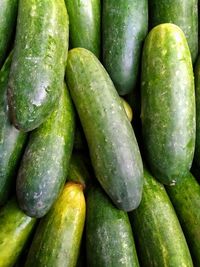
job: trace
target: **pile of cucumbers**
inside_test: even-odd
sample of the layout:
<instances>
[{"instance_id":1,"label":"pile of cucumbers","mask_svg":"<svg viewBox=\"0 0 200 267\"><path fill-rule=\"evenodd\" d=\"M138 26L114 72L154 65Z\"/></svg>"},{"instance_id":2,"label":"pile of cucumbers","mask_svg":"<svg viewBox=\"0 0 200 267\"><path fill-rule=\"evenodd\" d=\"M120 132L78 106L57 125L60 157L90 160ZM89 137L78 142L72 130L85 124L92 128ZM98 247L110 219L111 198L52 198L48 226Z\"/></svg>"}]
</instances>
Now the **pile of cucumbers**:
<instances>
[{"instance_id":1,"label":"pile of cucumbers","mask_svg":"<svg viewBox=\"0 0 200 267\"><path fill-rule=\"evenodd\" d=\"M171 267L200 267L200 56L198 52L198 0L23 0L0 0L0 267Z\"/></svg>"}]
</instances>

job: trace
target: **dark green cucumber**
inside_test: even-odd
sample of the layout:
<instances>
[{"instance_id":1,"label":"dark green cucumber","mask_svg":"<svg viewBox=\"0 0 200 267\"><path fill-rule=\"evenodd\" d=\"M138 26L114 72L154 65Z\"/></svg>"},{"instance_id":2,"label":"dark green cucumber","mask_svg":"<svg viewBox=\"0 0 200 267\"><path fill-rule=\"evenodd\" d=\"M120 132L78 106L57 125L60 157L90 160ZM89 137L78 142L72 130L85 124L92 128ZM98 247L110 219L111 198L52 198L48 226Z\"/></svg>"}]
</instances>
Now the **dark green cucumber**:
<instances>
[{"instance_id":1,"label":"dark green cucumber","mask_svg":"<svg viewBox=\"0 0 200 267\"><path fill-rule=\"evenodd\" d=\"M117 90L120 95L125 95L134 89L138 76L142 45L147 33L148 27L148 0L105 0L103 1L102 24L102 32L103 54L103 64L108 72L115 85Z\"/></svg>"},{"instance_id":2,"label":"dark green cucumber","mask_svg":"<svg viewBox=\"0 0 200 267\"><path fill-rule=\"evenodd\" d=\"M12 181L15 179L16 171L20 158L21 157L26 140L27 134L21 132L16 129L10 122L8 116L8 110L6 93L8 81L12 55L10 55L6 61L3 67L0 72L0 123L1 127L0 128L0 205L3 205L9 197L10 193L15 186L15 181Z\"/></svg>"},{"instance_id":3,"label":"dark green cucumber","mask_svg":"<svg viewBox=\"0 0 200 267\"><path fill-rule=\"evenodd\" d=\"M109 76L97 58L88 50L81 48L76 48L69 51L68 60L66 71L68 86L80 118L88 144L92 163L97 178L106 192L111 198L117 207L126 211L130 211L138 206L141 200L143 183L143 168L140 154L133 130L127 117L120 98Z\"/></svg>"},{"instance_id":4,"label":"dark green cucumber","mask_svg":"<svg viewBox=\"0 0 200 267\"><path fill-rule=\"evenodd\" d=\"M16 36L8 89L8 99L11 116L13 122L16 127L24 131L29 131L36 128L45 121L58 104L58 100L61 94L68 49L68 17L64 0L43 0L19 0L19 7Z\"/></svg>"},{"instance_id":5,"label":"dark green cucumber","mask_svg":"<svg viewBox=\"0 0 200 267\"><path fill-rule=\"evenodd\" d=\"M87 49L94 53L98 58L100 55L100 43L101 35L100 31L101 25L101 0L65 0L66 5L69 16L70 23L69 28L70 47L73 48L78 47L82 47Z\"/></svg>"},{"instance_id":6,"label":"dark green cucumber","mask_svg":"<svg viewBox=\"0 0 200 267\"><path fill-rule=\"evenodd\" d=\"M194 154L195 140L195 130L196 126L195 117L195 100L194 81L192 64L189 49L184 35L181 29L177 26L173 24L161 24L153 29L148 35L145 41L142 62L142 93L142 113L141 113L143 137L148 163L153 174L160 181L165 184L174 184L184 176L189 170L191 166Z\"/></svg>"},{"instance_id":7,"label":"dark green cucumber","mask_svg":"<svg viewBox=\"0 0 200 267\"><path fill-rule=\"evenodd\" d=\"M75 267L77 260L80 247L81 239L83 231L85 219L85 202L82 185L70 182L66 184L63 191L49 212L40 222L33 240L26 262L25 267L42 267L46 266L51 267Z\"/></svg>"},{"instance_id":8,"label":"dark green cucumber","mask_svg":"<svg viewBox=\"0 0 200 267\"><path fill-rule=\"evenodd\" d=\"M191 267L193 266L190 254L184 235L175 212L164 187L158 182L145 170L144 175L144 185L142 201L138 209L130 213L130 219L134 230L138 256L142 267Z\"/></svg>"},{"instance_id":9,"label":"dark green cucumber","mask_svg":"<svg viewBox=\"0 0 200 267\"><path fill-rule=\"evenodd\" d=\"M17 197L21 208L27 215L35 217L42 217L47 213L63 188L67 175L71 155L73 146L74 134L74 112L71 100L68 92L63 85L62 95L60 100L58 109L54 111L45 123L44 123L30 134L29 141L22 160L18 174L17 181Z\"/></svg>"},{"instance_id":10,"label":"dark green cucumber","mask_svg":"<svg viewBox=\"0 0 200 267\"><path fill-rule=\"evenodd\" d=\"M174 186L167 186L166 188L169 196L175 209L187 241L193 260L195 266L200 266L200 252L199 254L200 248L200 186L194 177L189 173L180 183Z\"/></svg>"},{"instance_id":11,"label":"dark green cucumber","mask_svg":"<svg viewBox=\"0 0 200 267\"><path fill-rule=\"evenodd\" d=\"M194 160L199 169L200 167L200 56L199 56L196 63L194 71L195 79L195 83L196 107L196 138L195 149Z\"/></svg>"},{"instance_id":12,"label":"dark green cucumber","mask_svg":"<svg viewBox=\"0 0 200 267\"><path fill-rule=\"evenodd\" d=\"M17 204L16 200L13 197L0 211L0 230L1 228L0 235L0 267L12 267L15 263L23 250L30 235L36 223L36 219L30 217L24 214L20 209Z\"/></svg>"},{"instance_id":13,"label":"dark green cucumber","mask_svg":"<svg viewBox=\"0 0 200 267\"><path fill-rule=\"evenodd\" d=\"M175 24L180 27L183 31L186 37L190 50L192 58L193 63L195 62L198 52L198 0L150 0L149 3L149 11L150 13L149 18L150 26L153 27L160 24L165 23L171 23Z\"/></svg>"},{"instance_id":14,"label":"dark green cucumber","mask_svg":"<svg viewBox=\"0 0 200 267\"><path fill-rule=\"evenodd\" d=\"M6 58L10 45L13 35L15 28L17 16L18 4L18 0L1 0L0 3L0 68Z\"/></svg>"},{"instance_id":15,"label":"dark green cucumber","mask_svg":"<svg viewBox=\"0 0 200 267\"><path fill-rule=\"evenodd\" d=\"M114 206L110 200L100 188L94 187L89 190L87 201L87 209L86 232L86 238L87 260L88 266L93 267L139 267L133 236L129 219L127 213L118 209Z\"/></svg>"}]
</instances>

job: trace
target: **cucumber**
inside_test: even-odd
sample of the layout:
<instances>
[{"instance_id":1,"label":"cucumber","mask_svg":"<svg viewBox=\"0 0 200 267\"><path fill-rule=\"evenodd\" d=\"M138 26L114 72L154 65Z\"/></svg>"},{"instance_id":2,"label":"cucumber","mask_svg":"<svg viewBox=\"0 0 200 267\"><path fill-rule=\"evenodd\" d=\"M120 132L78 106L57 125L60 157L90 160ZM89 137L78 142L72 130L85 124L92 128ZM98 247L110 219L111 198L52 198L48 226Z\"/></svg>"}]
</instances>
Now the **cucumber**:
<instances>
[{"instance_id":1,"label":"cucumber","mask_svg":"<svg viewBox=\"0 0 200 267\"><path fill-rule=\"evenodd\" d=\"M167 186L166 188L169 196L175 209L187 241L193 260L195 266L200 266L200 253L199 255L200 247L200 233L199 228L200 230L200 186L194 177L189 173L180 183L174 186Z\"/></svg>"},{"instance_id":2,"label":"cucumber","mask_svg":"<svg viewBox=\"0 0 200 267\"><path fill-rule=\"evenodd\" d=\"M183 233L177 217L164 187L158 182L145 170L144 173L144 185L142 201L138 209L130 213L130 219L134 231L138 255L141 266L146 267L164 266L169 267L193 267L192 261L188 247Z\"/></svg>"},{"instance_id":3,"label":"cucumber","mask_svg":"<svg viewBox=\"0 0 200 267\"><path fill-rule=\"evenodd\" d=\"M34 0L19 0L19 8L17 24L17 29L15 43L8 88L8 102L12 121L16 128L26 131L30 131L36 128L43 123L56 107L61 94L68 49L68 17L64 0L52 0L48 1Z\"/></svg>"},{"instance_id":4,"label":"cucumber","mask_svg":"<svg viewBox=\"0 0 200 267\"><path fill-rule=\"evenodd\" d=\"M194 72L195 79L195 83L196 103L196 137L195 150L194 159L195 163L199 169L200 167L200 56L199 56L195 65Z\"/></svg>"},{"instance_id":5,"label":"cucumber","mask_svg":"<svg viewBox=\"0 0 200 267\"><path fill-rule=\"evenodd\" d=\"M11 42L15 28L17 16L18 4L18 0L1 0L0 3L0 67L1 67L5 59L6 59L7 53L10 47Z\"/></svg>"},{"instance_id":6,"label":"cucumber","mask_svg":"<svg viewBox=\"0 0 200 267\"><path fill-rule=\"evenodd\" d=\"M90 153L91 161L97 178L106 192L111 198L117 207L126 211L130 211L138 206L141 200L143 183L143 168L140 154L133 130L122 105L121 100L109 76L97 58L89 51L83 48L75 48L70 51L68 57L68 61L66 70L67 80L71 95L79 115L88 144Z\"/></svg>"},{"instance_id":7,"label":"cucumber","mask_svg":"<svg viewBox=\"0 0 200 267\"><path fill-rule=\"evenodd\" d=\"M3 205L7 200L13 188L15 188L15 177L18 164L22 154L27 137L27 134L19 131L10 123L8 116L7 100L6 93L9 75L10 68L12 57L11 53L6 61L0 72L0 126L1 124L0 131L0 205Z\"/></svg>"},{"instance_id":8,"label":"cucumber","mask_svg":"<svg viewBox=\"0 0 200 267\"><path fill-rule=\"evenodd\" d=\"M101 25L101 0L65 0L69 17L70 22L69 29L70 47L73 48L78 47L82 47L87 49L94 53L98 58L100 55L100 43L101 35L100 31Z\"/></svg>"},{"instance_id":9,"label":"cucumber","mask_svg":"<svg viewBox=\"0 0 200 267\"><path fill-rule=\"evenodd\" d=\"M74 183L68 182L65 187L63 191L47 215L41 220L36 232L26 262L25 267L42 267L46 266L51 267L75 267L77 261L85 219L85 202L82 185Z\"/></svg>"},{"instance_id":10,"label":"cucumber","mask_svg":"<svg viewBox=\"0 0 200 267\"><path fill-rule=\"evenodd\" d=\"M133 115L132 110L129 104L125 99L121 97L122 104L125 110L127 116L130 122L132 121Z\"/></svg>"},{"instance_id":11,"label":"cucumber","mask_svg":"<svg viewBox=\"0 0 200 267\"><path fill-rule=\"evenodd\" d=\"M133 236L129 219L127 213L118 209L114 206L110 200L100 188L94 187L88 192L87 203L86 235L87 262L89 267L139 267Z\"/></svg>"},{"instance_id":12,"label":"cucumber","mask_svg":"<svg viewBox=\"0 0 200 267\"><path fill-rule=\"evenodd\" d=\"M22 252L31 233L37 220L26 215L20 210L18 206L15 198L12 198L0 211L0 230L1 228L0 235L0 267L12 267L15 263L19 257Z\"/></svg>"},{"instance_id":13,"label":"cucumber","mask_svg":"<svg viewBox=\"0 0 200 267\"><path fill-rule=\"evenodd\" d=\"M159 25L152 29L145 41L142 62L142 71L141 92L142 96L141 111L143 138L146 152L145 152L149 166L154 176L161 182L168 185L171 184L173 185L184 177L190 169L194 155L196 122L195 121L195 102L194 81L192 64L189 49L184 35L181 29L177 25L167 23Z\"/></svg>"},{"instance_id":14,"label":"cucumber","mask_svg":"<svg viewBox=\"0 0 200 267\"><path fill-rule=\"evenodd\" d=\"M17 178L17 196L20 207L27 215L34 217L43 217L49 210L57 198L63 188L66 179L73 146L74 132L75 125L74 124L74 112L71 100L68 92L65 86L63 86L62 95L60 100L58 109L54 111L45 123L31 133L29 138L29 142L25 151L20 167Z\"/></svg>"},{"instance_id":15,"label":"cucumber","mask_svg":"<svg viewBox=\"0 0 200 267\"><path fill-rule=\"evenodd\" d=\"M149 22L151 27L164 23L171 23L175 24L180 27L183 31L186 37L190 50L192 58L193 63L194 63L198 54L198 0L158 0L160 1L154 0L150 0L149 3Z\"/></svg>"},{"instance_id":16,"label":"cucumber","mask_svg":"<svg viewBox=\"0 0 200 267\"><path fill-rule=\"evenodd\" d=\"M103 60L103 64L108 72L115 85L117 90L120 95L124 95L132 91L136 84L138 78L139 68L142 46L142 44L146 36L148 28L148 0L103 0L102 23L102 42Z\"/></svg>"}]
</instances>

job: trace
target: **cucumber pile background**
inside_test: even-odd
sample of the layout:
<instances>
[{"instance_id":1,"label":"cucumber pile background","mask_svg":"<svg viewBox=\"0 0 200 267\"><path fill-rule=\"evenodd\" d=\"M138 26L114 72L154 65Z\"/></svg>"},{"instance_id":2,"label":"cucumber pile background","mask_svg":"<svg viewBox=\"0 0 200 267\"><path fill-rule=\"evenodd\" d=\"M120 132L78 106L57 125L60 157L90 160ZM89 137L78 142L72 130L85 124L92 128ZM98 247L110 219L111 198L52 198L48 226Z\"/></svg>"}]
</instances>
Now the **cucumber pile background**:
<instances>
[{"instance_id":1,"label":"cucumber pile background","mask_svg":"<svg viewBox=\"0 0 200 267\"><path fill-rule=\"evenodd\" d=\"M18 0L0 0L0 267L159 267L200 267L200 261L200 66L198 24L198 0L192 0Z\"/></svg>"}]
</instances>

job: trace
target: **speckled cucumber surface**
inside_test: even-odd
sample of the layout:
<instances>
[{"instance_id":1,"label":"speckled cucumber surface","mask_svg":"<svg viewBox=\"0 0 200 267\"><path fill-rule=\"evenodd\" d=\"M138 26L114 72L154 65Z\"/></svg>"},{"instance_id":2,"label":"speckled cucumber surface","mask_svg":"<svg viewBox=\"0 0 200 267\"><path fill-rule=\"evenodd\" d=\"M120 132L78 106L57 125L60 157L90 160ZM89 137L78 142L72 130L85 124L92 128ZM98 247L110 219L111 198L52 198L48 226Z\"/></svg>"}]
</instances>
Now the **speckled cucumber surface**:
<instances>
[{"instance_id":1,"label":"speckled cucumber surface","mask_svg":"<svg viewBox=\"0 0 200 267\"><path fill-rule=\"evenodd\" d=\"M67 57L68 45L68 16L64 0L19 0L19 7L17 23L17 29L15 41L14 51L9 80L8 93L8 99L11 117L14 125L18 128L24 131L29 131L34 129L44 122L53 110L58 105L58 101L61 94Z\"/></svg>"},{"instance_id":2,"label":"speckled cucumber surface","mask_svg":"<svg viewBox=\"0 0 200 267\"><path fill-rule=\"evenodd\" d=\"M196 122L195 121L195 102L194 79L191 57L187 42L183 32L177 25L165 23L153 28L148 35L145 41L142 60L141 96L141 114L143 138L145 149L145 155L149 166L155 177L165 184L174 184L188 172L191 166L194 154Z\"/></svg>"},{"instance_id":3,"label":"speckled cucumber surface","mask_svg":"<svg viewBox=\"0 0 200 267\"><path fill-rule=\"evenodd\" d=\"M102 3L102 48L103 64L108 72L119 94L124 95L128 93L134 89L138 76L141 53L143 42L147 34L148 26L148 0L104 0Z\"/></svg>"},{"instance_id":4,"label":"speckled cucumber surface","mask_svg":"<svg viewBox=\"0 0 200 267\"><path fill-rule=\"evenodd\" d=\"M194 63L197 57L198 53L198 0L150 0L149 3L149 14L150 12L149 18L150 26L153 27L160 24L165 23L171 23L175 24L180 27L183 31L186 37L190 50L192 58L192 62Z\"/></svg>"},{"instance_id":5,"label":"speckled cucumber surface","mask_svg":"<svg viewBox=\"0 0 200 267\"><path fill-rule=\"evenodd\" d=\"M0 71L0 205L3 205L7 200L13 188L15 188L16 171L20 160L27 137L27 134L19 131L10 123L8 113L8 107L6 93L9 75L10 68L12 57L11 53Z\"/></svg>"},{"instance_id":6,"label":"speckled cucumber surface","mask_svg":"<svg viewBox=\"0 0 200 267\"><path fill-rule=\"evenodd\" d=\"M163 185L158 182L145 170L144 173L144 185L142 201L138 209L130 213L130 219L133 229L136 242L137 252L141 266L146 267L193 267L191 256L182 230L179 222L173 207Z\"/></svg>"},{"instance_id":7,"label":"speckled cucumber surface","mask_svg":"<svg viewBox=\"0 0 200 267\"><path fill-rule=\"evenodd\" d=\"M120 98L109 76L97 58L88 50L81 48L75 48L70 51L68 55L68 59L66 71L67 81L71 95L79 115L88 144L92 163L97 178L106 192L111 198L117 207L124 210L129 211L137 207L141 201L143 182L143 169L142 162L136 139L131 125L127 117Z\"/></svg>"},{"instance_id":8,"label":"speckled cucumber surface","mask_svg":"<svg viewBox=\"0 0 200 267\"><path fill-rule=\"evenodd\" d=\"M76 265L84 226L85 218L85 212L86 208L82 185L70 182L65 185L65 186L63 191L49 212L40 222L33 240L26 262L25 267L75 267Z\"/></svg>"},{"instance_id":9,"label":"speckled cucumber surface","mask_svg":"<svg viewBox=\"0 0 200 267\"><path fill-rule=\"evenodd\" d=\"M63 188L66 179L73 146L75 123L74 112L70 96L66 86L62 85L62 95L60 99L58 108L52 113L48 120L30 134L29 141L22 160L18 174L16 187L17 189L17 196L20 207L24 212L30 216L37 217L42 217L47 213Z\"/></svg>"}]
</instances>

